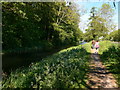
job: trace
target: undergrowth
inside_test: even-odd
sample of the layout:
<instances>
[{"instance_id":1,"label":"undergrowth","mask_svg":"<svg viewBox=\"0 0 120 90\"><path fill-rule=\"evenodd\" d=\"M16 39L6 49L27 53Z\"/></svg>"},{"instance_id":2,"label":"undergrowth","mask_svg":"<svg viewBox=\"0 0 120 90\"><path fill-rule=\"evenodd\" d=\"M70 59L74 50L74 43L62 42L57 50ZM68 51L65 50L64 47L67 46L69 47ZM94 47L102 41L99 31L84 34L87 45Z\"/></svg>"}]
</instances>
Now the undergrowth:
<instances>
[{"instance_id":1,"label":"undergrowth","mask_svg":"<svg viewBox=\"0 0 120 90\"><path fill-rule=\"evenodd\" d=\"M40 62L32 63L29 67L25 68L20 68L13 72L11 72L10 76L6 77L3 78L3 83L2 81L3 87L4 88L87 88L87 84L86 83L88 70L89 66L88 67L89 61L89 53L83 48L80 47L82 46L77 46L62 50L59 52L53 55L43 59L43 60L38 61Z\"/></svg>"}]
</instances>

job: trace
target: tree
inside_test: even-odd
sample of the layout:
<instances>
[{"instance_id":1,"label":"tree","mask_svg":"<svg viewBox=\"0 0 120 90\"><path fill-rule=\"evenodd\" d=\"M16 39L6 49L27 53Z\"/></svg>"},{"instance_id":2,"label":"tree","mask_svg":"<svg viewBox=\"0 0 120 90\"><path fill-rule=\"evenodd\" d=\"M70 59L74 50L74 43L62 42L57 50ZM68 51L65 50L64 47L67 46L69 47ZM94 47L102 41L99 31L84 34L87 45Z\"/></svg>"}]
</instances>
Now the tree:
<instances>
[{"instance_id":1,"label":"tree","mask_svg":"<svg viewBox=\"0 0 120 90\"><path fill-rule=\"evenodd\" d=\"M104 19L99 16L98 17L97 11L95 7L94 7L92 8L90 14L91 12L91 15L89 19L90 21L88 26L88 30L87 28L86 31L85 35L87 36L86 39L87 41L88 39L88 41L93 39L98 40L102 35L103 37L107 34L108 30L105 26L105 19Z\"/></svg>"},{"instance_id":2,"label":"tree","mask_svg":"<svg viewBox=\"0 0 120 90\"><path fill-rule=\"evenodd\" d=\"M114 28L112 27L116 26L112 23L112 18L114 14L114 9L112 9L112 7L108 4L104 3L100 9L99 10L98 15L107 21L105 23L106 29L107 27L109 31L113 30Z\"/></svg>"},{"instance_id":3,"label":"tree","mask_svg":"<svg viewBox=\"0 0 120 90\"><path fill-rule=\"evenodd\" d=\"M89 36L85 38L88 40L97 39L100 39L102 37L104 40L105 38L109 33L110 31L114 31L114 30L116 26L113 24L112 20L113 14L114 16L114 11L111 7L110 5L105 3L106 4L103 4L101 8L97 11L95 7L92 8L90 14L91 12L91 15L89 19L90 21L88 27L89 28L85 30L87 31L85 35Z\"/></svg>"}]
</instances>

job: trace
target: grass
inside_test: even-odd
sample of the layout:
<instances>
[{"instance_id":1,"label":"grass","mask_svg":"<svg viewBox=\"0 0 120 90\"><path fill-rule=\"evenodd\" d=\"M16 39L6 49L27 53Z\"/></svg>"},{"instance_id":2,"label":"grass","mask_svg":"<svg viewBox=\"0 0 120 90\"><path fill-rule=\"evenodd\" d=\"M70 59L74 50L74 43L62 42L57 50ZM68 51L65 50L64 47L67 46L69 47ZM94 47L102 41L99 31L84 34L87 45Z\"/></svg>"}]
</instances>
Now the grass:
<instances>
[{"instance_id":1,"label":"grass","mask_svg":"<svg viewBox=\"0 0 120 90\"><path fill-rule=\"evenodd\" d=\"M104 51L108 50L109 47L116 46L116 44L115 44L110 41L101 41L100 44L99 54L103 54Z\"/></svg>"},{"instance_id":2,"label":"grass","mask_svg":"<svg viewBox=\"0 0 120 90\"><path fill-rule=\"evenodd\" d=\"M83 47L86 51L87 49L87 52L91 53L91 42L84 44Z\"/></svg>"},{"instance_id":3,"label":"grass","mask_svg":"<svg viewBox=\"0 0 120 90\"><path fill-rule=\"evenodd\" d=\"M2 81L3 87L4 88L86 88L88 87L86 83L87 78L86 74L87 76L89 65L89 53L83 48L80 47L82 46L77 46L62 50L59 52L53 55L43 59L43 60L38 61L40 62L32 63L29 67L25 68L20 68L13 72L11 72L10 76L6 77L3 78L3 83Z\"/></svg>"}]
</instances>

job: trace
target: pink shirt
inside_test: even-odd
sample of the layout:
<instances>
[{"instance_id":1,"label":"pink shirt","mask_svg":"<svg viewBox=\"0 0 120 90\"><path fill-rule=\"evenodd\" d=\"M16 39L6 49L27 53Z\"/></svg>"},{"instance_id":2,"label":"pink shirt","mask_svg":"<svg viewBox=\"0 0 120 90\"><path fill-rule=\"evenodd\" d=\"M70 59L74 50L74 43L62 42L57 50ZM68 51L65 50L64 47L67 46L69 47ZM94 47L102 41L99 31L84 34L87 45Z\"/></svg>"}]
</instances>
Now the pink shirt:
<instances>
[{"instance_id":1,"label":"pink shirt","mask_svg":"<svg viewBox=\"0 0 120 90\"><path fill-rule=\"evenodd\" d=\"M95 45L95 47L99 47L99 42L96 42Z\"/></svg>"}]
</instances>

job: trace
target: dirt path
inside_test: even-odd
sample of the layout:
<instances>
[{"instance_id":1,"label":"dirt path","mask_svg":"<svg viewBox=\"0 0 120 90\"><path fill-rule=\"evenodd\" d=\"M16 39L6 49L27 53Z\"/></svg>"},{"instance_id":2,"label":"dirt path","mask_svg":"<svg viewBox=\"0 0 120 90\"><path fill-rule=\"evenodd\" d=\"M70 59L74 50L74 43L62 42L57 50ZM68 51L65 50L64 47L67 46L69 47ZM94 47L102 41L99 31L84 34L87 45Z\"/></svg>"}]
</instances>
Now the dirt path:
<instances>
[{"instance_id":1,"label":"dirt path","mask_svg":"<svg viewBox=\"0 0 120 90\"><path fill-rule=\"evenodd\" d=\"M106 68L102 63L98 54L94 54L94 50L92 50L91 58L92 58L90 66L90 70L89 75L88 74L89 79L87 83L91 88L118 88L118 86L117 86L115 78L113 76Z\"/></svg>"}]
</instances>

